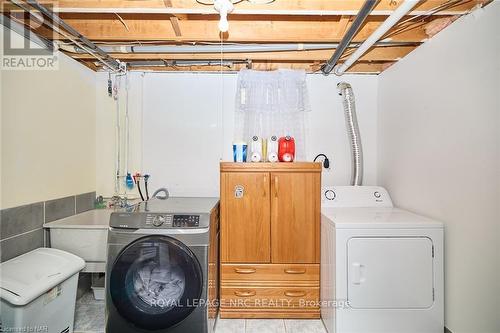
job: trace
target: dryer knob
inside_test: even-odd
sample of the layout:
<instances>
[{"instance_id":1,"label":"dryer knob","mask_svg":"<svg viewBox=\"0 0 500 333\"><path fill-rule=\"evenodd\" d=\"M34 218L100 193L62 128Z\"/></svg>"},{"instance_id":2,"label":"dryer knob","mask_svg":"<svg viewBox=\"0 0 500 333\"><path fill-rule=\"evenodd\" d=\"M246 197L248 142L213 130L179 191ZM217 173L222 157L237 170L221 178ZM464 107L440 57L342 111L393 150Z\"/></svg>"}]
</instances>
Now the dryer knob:
<instances>
[{"instance_id":1,"label":"dryer knob","mask_svg":"<svg viewBox=\"0 0 500 333\"><path fill-rule=\"evenodd\" d=\"M326 190L324 194L326 199L329 200L334 200L336 197L336 193L332 190Z\"/></svg>"}]
</instances>

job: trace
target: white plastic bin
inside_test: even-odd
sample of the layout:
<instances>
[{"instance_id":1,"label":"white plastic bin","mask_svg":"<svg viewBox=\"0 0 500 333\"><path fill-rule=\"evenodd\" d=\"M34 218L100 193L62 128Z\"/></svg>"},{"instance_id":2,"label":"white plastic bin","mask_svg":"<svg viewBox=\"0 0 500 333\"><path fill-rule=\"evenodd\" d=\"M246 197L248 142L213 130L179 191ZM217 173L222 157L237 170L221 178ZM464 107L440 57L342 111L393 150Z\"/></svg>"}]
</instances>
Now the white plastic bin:
<instances>
[{"instance_id":1,"label":"white plastic bin","mask_svg":"<svg viewBox=\"0 0 500 333\"><path fill-rule=\"evenodd\" d=\"M0 313L3 332L42 332L59 333L73 332L73 326L78 278L78 274L84 267L85 263L81 258L69 253L60 250L49 248L39 248L0 264Z\"/></svg>"}]
</instances>

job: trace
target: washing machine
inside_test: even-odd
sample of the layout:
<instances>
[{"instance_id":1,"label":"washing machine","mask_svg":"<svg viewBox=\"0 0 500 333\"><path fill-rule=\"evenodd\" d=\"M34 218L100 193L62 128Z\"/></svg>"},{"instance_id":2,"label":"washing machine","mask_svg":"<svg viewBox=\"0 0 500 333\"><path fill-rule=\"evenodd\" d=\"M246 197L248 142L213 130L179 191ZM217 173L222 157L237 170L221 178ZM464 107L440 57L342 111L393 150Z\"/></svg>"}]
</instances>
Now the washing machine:
<instances>
[{"instance_id":1,"label":"washing machine","mask_svg":"<svg viewBox=\"0 0 500 333\"><path fill-rule=\"evenodd\" d=\"M443 253L443 226L440 222L394 207L388 192L384 188L368 186L327 187L322 190L321 251L321 311L322 319L329 333L442 333L444 328Z\"/></svg>"},{"instance_id":2,"label":"washing machine","mask_svg":"<svg viewBox=\"0 0 500 333\"><path fill-rule=\"evenodd\" d=\"M218 198L178 198L172 197L164 200L154 198L122 211L112 213L110 219L110 227L108 235L108 255L106 275L106 333L145 333L149 332L162 333L213 333L218 306L218 240L219 202Z\"/></svg>"}]
</instances>

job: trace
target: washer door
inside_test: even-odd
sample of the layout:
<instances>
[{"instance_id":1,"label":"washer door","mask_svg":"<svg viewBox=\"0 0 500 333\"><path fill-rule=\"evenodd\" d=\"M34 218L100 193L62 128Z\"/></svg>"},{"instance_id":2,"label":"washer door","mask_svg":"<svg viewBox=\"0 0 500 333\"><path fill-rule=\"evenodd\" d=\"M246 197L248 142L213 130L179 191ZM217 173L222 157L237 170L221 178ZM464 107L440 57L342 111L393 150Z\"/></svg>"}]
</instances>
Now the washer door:
<instances>
[{"instance_id":1,"label":"washer door","mask_svg":"<svg viewBox=\"0 0 500 333\"><path fill-rule=\"evenodd\" d=\"M191 314L200 298L202 292L203 280L201 266L192 251L182 243L168 236L159 236L155 235L141 238L130 244L119 254L114 263L110 276L110 293L112 301L120 315L136 326L148 330L154 330L165 329L176 325Z\"/></svg>"}]
</instances>

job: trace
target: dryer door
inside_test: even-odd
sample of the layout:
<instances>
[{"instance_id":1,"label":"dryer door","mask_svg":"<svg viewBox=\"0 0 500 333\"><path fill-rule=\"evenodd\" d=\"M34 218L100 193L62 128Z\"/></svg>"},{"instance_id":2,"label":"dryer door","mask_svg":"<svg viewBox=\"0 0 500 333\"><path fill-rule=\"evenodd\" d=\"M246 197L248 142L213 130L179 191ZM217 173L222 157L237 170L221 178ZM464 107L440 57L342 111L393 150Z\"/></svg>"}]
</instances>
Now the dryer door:
<instances>
[{"instance_id":1,"label":"dryer door","mask_svg":"<svg viewBox=\"0 0 500 333\"><path fill-rule=\"evenodd\" d=\"M190 315L199 301L202 291L203 279L201 266L192 251L182 243L170 237L154 235L141 238L127 246L117 257L114 263L110 274L109 285L112 302L120 315L133 325L148 330L157 330L169 328L177 324Z\"/></svg>"},{"instance_id":2,"label":"dryer door","mask_svg":"<svg viewBox=\"0 0 500 333\"><path fill-rule=\"evenodd\" d=\"M433 245L431 239L424 237L360 237L350 239L347 244L348 256L348 300L351 307L357 309L419 309L431 307L434 301L433 254Z\"/></svg>"}]
</instances>

